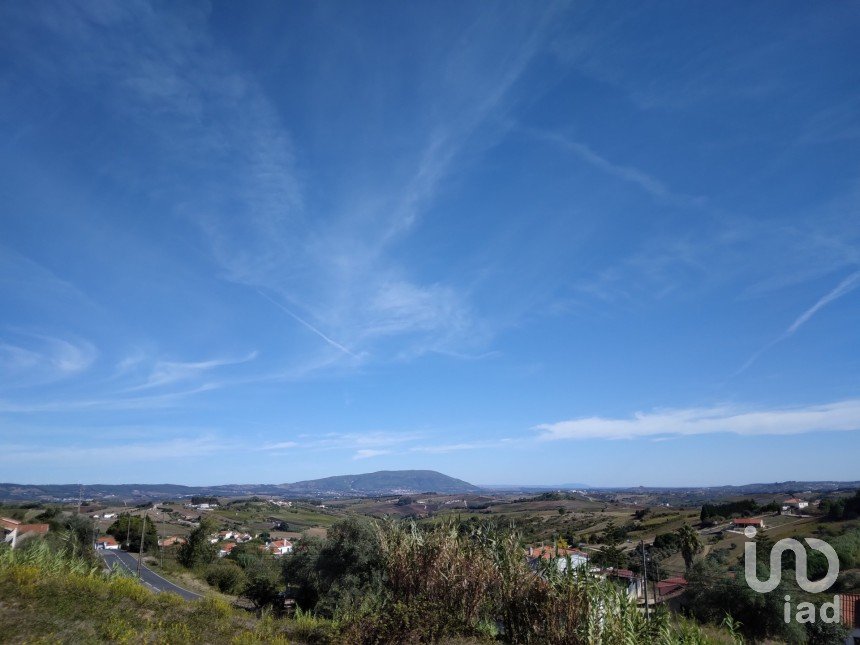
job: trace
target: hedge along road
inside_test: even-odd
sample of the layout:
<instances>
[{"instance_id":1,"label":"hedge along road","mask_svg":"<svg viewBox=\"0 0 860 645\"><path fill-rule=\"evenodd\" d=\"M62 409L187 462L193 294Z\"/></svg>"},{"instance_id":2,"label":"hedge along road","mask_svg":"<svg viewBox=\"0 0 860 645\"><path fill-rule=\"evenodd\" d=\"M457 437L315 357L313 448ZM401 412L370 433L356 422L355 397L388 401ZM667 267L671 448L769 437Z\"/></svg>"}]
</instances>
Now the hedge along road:
<instances>
[{"instance_id":1,"label":"hedge along road","mask_svg":"<svg viewBox=\"0 0 860 645\"><path fill-rule=\"evenodd\" d=\"M167 580L141 564L140 570L142 583L157 592L169 592L177 594L187 600L198 600L204 596L186 590ZM137 567L137 560L129 553L119 550L98 549L98 552L109 568L119 567L126 570L133 575L136 575Z\"/></svg>"}]
</instances>

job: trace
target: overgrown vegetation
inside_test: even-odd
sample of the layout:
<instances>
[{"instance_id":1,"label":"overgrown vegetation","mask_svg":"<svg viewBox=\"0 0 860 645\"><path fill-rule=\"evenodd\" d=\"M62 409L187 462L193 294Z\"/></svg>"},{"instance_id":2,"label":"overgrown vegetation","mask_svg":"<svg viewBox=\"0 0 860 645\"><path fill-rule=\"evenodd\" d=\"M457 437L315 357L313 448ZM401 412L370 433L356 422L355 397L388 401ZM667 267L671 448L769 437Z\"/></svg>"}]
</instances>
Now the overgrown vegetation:
<instances>
[{"instance_id":1,"label":"overgrown vegetation","mask_svg":"<svg viewBox=\"0 0 860 645\"><path fill-rule=\"evenodd\" d=\"M215 588L251 599L258 612L241 611L214 599L189 603L169 594L154 595L132 579L106 574L66 539L36 540L21 550L0 552L0 624L5 641L98 642L295 642L322 643L497 642L577 645L588 643L688 643L737 642L741 631L753 639L765 636L824 642L828 634L788 633L781 624L777 591L769 598L743 593L738 580L709 557L691 567L692 612L705 626L660 609L648 621L634 602L620 589L581 570L560 571L550 562L531 569L523 553L521 535L486 524L386 522L378 523L352 517L334 524L325 540L309 538L298 541L294 555L278 560L261 552L258 544L243 545L221 561L194 560L194 565ZM285 587L299 606L293 617L279 617ZM670 541L679 548L685 540L681 530Z\"/></svg>"},{"instance_id":2,"label":"overgrown vegetation","mask_svg":"<svg viewBox=\"0 0 860 645\"><path fill-rule=\"evenodd\" d=\"M129 551L139 552L141 544L141 536L144 532L144 552L155 552L158 547L158 538L155 525L150 519L145 522L146 526L144 530L144 519L139 516L133 516L127 513L123 513L117 519L107 530L107 534L112 536Z\"/></svg>"},{"instance_id":3,"label":"overgrown vegetation","mask_svg":"<svg viewBox=\"0 0 860 645\"><path fill-rule=\"evenodd\" d=\"M780 511L780 507L775 501L764 505L759 505L754 499L744 499L746 500L732 501L718 504L706 503L702 506L700 514L700 521L705 522L714 518L729 518L737 516L748 516L761 513L776 512Z\"/></svg>"},{"instance_id":4,"label":"overgrown vegetation","mask_svg":"<svg viewBox=\"0 0 860 645\"><path fill-rule=\"evenodd\" d=\"M561 573L554 565L535 571L526 563L518 534L485 526L466 532L453 522L421 527L414 523L394 522L372 525L353 519L335 525L328 540L305 540L298 544L297 553L284 563L284 577L301 610L338 621L342 641L356 643L446 642L454 639L501 640L505 642L562 644L636 642L673 643L703 643L712 641L697 625L659 613L649 623L625 593L583 571ZM732 641L731 633L721 632L725 640Z\"/></svg>"},{"instance_id":5,"label":"overgrown vegetation","mask_svg":"<svg viewBox=\"0 0 860 645\"><path fill-rule=\"evenodd\" d=\"M856 490L853 497L845 498L828 498L821 501L820 510L825 514L825 518L829 521L839 521L857 519L860 515L860 490Z\"/></svg>"}]
</instances>

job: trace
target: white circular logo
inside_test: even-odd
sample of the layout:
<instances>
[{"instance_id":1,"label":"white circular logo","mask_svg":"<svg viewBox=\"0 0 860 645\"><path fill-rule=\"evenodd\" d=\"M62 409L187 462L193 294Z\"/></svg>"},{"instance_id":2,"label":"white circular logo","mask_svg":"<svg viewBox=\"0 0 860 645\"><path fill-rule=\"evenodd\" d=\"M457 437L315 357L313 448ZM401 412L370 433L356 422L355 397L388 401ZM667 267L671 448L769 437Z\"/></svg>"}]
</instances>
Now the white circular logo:
<instances>
[{"instance_id":1,"label":"white circular logo","mask_svg":"<svg viewBox=\"0 0 860 645\"><path fill-rule=\"evenodd\" d=\"M757 529L753 526L748 526L744 528L744 534L746 537L751 539L755 537L757 533Z\"/></svg>"}]
</instances>

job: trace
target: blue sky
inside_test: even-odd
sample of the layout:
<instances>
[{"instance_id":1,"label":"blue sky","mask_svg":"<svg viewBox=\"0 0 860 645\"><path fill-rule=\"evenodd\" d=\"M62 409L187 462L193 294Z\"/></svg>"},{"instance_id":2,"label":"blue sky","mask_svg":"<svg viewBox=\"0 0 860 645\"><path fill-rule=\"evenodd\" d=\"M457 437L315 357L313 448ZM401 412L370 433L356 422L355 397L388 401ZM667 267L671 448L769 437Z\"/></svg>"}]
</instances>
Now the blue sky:
<instances>
[{"instance_id":1,"label":"blue sky","mask_svg":"<svg viewBox=\"0 0 860 645\"><path fill-rule=\"evenodd\" d=\"M347 2L152 3L130 2L2 3L0 20L0 480L24 482L279 482L392 468L431 468L481 484L582 482L594 485L673 485L860 478L860 45L860 7L853 3L571 3Z\"/></svg>"}]
</instances>

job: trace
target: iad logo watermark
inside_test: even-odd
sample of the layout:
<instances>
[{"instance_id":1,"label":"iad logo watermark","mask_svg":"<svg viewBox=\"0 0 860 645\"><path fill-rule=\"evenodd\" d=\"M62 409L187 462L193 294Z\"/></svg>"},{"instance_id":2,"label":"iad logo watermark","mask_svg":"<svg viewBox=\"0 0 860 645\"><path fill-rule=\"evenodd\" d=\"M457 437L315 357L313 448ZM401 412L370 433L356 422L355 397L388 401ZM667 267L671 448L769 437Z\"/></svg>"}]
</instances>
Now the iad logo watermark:
<instances>
[{"instance_id":1,"label":"iad logo watermark","mask_svg":"<svg viewBox=\"0 0 860 645\"><path fill-rule=\"evenodd\" d=\"M805 542L813 549L823 553L827 560L828 568L827 574L821 579L816 581L809 580L807 573L807 556L805 547L796 539L787 538L777 541L771 549L769 561L770 571L768 579L762 581L758 579L756 570L757 554L757 544L753 541L746 542L744 546L744 571L747 584L756 592L767 593L775 589L780 584L782 573L782 555L787 549L795 553L795 577L800 588L808 593L820 593L826 591L836 582L839 571L839 559L834 549L824 541L816 538L804 538ZM840 620L840 609L838 598L834 597L833 603L823 603L820 609L821 621L834 624ZM796 620L801 623L816 622L816 609L812 602L800 602L797 607ZM784 619L787 624L791 619L791 596L785 595ZM755 527L745 527L744 534L751 539L757 534Z\"/></svg>"}]
</instances>

